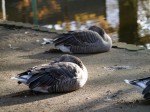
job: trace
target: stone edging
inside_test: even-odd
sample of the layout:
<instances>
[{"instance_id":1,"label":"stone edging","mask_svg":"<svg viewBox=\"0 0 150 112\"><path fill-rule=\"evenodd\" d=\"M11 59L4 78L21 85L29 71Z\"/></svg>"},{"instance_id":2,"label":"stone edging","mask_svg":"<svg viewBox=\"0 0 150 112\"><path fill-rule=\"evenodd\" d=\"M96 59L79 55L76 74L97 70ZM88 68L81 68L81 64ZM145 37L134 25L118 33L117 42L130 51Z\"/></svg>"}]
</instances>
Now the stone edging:
<instances>
[{"instance_id":1,"label":"stone edging","mask_svg":"<svg viewBox=\"0 0 150 112\"><path fill-rule=\"evenodd\" d=\"M39 25L35 25L27 23L18 22L10 21L0 21L0 26L8 27L12 27L20 29L21 28L29 29L37 31L45 32L50 33L54 33L58 34L66 32L65 30L58 30L60 31L53 29L49 29L45 27L43 27Z\"/></svg>"}]
</instances>

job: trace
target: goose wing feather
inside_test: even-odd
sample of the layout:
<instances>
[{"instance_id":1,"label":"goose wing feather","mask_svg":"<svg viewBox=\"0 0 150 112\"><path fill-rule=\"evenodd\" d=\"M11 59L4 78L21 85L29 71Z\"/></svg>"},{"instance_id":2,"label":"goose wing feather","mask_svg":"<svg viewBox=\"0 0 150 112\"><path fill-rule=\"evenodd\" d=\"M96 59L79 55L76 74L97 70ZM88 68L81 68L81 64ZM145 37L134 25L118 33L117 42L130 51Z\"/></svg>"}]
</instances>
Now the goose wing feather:
<instances>
[{"instance_id":1,"label":"goose wing feather","mask_svg":"<svg viewBox=\"0 0 150 112\"><path fill-rule=\"evenodd\" d=\"M150 77L149 80L146 84L148 86L143 90L142 94L146 94L149 93L150 95Z\"/></svg>"},{"instance_id":2,"label":"goose wing feather","mask_svg":"<svg viewBox=\"0 0 150 112\"><path fill-rule=\"evenodd\" d=\"M150 100L150 93L146 93L145 95L144 93L144 98L148 100L149 98Z\"/></svg>"},{"instance_id":3,"label":"goose wing feather","mask_svg":"<svg viewBox=\"0 0 150 112\"><path fill-rule=\"evenodd\" d=\"M32 74L32 75L27 82L27 83L29 86L29 88L33 89L33 88L41 86L51 86L55 85L59 82L66 80L75 79L73 78L78 78L80 74L77 74L80 72L77 70L81 68L77 66L79 65L76 65L76 64L69 62L67 62L68 64L62 62L58 62L60 63L57 63L53 65L48 65L43 67L39 67L38 69L38 66L35 70L34 68L32 69L30 74ZM32 73L32 71L35 72L36 70L36 73Z\"/></svg>"},{"instance_id":4,"label":"goose wing feather","mask_svg":"<svg viewBox=\"0 0 150 112\"><path fill-rule=\"evenodd\" d=\"M146 84L146 85L150 86L150 77L149 80Z\"/></svg>"},{"instance_id":5,"label":"goose wing feather","mask_svg":"<svg viewBox=\"0 0 150 112\"><path fill-rule=\"evenodd\" d=\"M150 85L149 85L143 90L142 94L145 94L150 93Z\"/></svg>"},{"instance_id":6,"label":"goose wing feather","mask_svg":"<svg viewBox=\"0 0 150 112\"><path fill-rule=\"evenodd\" d=\"M83 46L81 45L87 45L88 42L88 44L96 42L98 40L100 39L98 38L101 38L99 34L98 33L93 31L88 30L86 31L81 31L83 32L79 31L73 32L69 32L66 34L62 34L57 37L57 40L56 38L54 42L56 47L56 45L59 45L61 44L69 46L70 44L70 46L73 45L77 46L79 45Z\"/></svg>"}]
</instances>

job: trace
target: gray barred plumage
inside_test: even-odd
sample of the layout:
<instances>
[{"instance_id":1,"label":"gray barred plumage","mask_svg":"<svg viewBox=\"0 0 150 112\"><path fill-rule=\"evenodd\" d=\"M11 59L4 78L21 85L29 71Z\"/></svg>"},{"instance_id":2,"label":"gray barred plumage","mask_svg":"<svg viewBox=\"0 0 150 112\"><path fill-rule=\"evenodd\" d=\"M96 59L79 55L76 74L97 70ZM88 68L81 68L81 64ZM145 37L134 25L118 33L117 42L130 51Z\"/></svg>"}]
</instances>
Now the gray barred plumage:
<instances>
[{"instance_id":1,"label":"gray barred plumage","mask_svg":"<svg viewBox=\"0 0 150 112\"><path fill-rule=\"evenodd\" d=\"M55 60L48 64L44 64L39 66L34 67L22 73L18 74L18 76L17 77L13 77L11 78L17 80L19 84L23 83L27 85L28 85L31 90L45 93L62 92L70 92L78 89L82 87L83 87L86 82L88 77L88 73L86 68L80 59L74 56L70 55L63 55L60 57L55 59Z\"/></svg>"},{"instance_id":2,"label":"gray barred plumage","mask_svg":"<svg viewBox=\"0 0 150 112\"><path fill-rule=\"evenodd\" d=\"M44 39L45 42L43 44L49 43L54 44L56 48L61 50L62 52L73 53L94 53L105 52L109 51L112 46L112 41L111 39L105 32L102 28L95 26L93 26L88 29L89 30L81 31L71 31L67 33L64 33L59 35L53 39Z\"/></svg>"}]
</instances>

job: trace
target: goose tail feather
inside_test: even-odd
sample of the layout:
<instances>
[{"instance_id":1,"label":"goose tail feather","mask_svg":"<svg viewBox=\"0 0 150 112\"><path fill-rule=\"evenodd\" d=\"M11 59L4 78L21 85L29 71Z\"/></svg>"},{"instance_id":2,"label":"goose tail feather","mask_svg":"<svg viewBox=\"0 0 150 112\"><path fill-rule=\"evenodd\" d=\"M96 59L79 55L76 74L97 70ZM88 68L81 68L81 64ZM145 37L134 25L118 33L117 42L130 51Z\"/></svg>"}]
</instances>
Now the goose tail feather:
<instances>
[{"instance_id":1,"label":"goose tail feather","mask_svg":"<svg viewBox=\"0 0 150 112\"><path fill-rule=\"evenodd\" d=\"M53 44L54 39L43 38L43 42L40 44L44 45L49 44Z\"/></svg>"},{"instance_id":2,"label":"goose tail feather","mask_svg":"<svg viewBox=\"0 0 150 112\"><path fill-rule=\"evenodd\" d=\"M27 84L27 82L31 76L32 75L21 75L23 76L15 77L11 77L12 80L17 80L20 85L22 83Z\"/></svg>"},{"instance_id":3,"label":"goose tail feather","mask_svg":"<svg viewBox=\"0 0 150 112\"><path fill-rule=\"evenodd\" d=\"M138 81L139 80L129 80L125 79L124 82L128 84L132 85L137 89L139 93L143 93L142 92L145 87L145 83L144 85L143 83Z\"/></svg>"},{"instance_id":4,"label":"goose tail feather","mask_svg":"<svg viewBox=\"0 0 150 112\"><path fill-rule=\"evenodd\" d=\"M130 81L126 79L123 81L128 84L130 84Z\"/></svg>"},{"instance_id":5,"label":"goose tail feather","mask_svg":"<svg viewBox=\"0 0 150 112\"><path fill-rule=\"evenodd\" d=\"M125 79L125 81L124 79L125 83L130 84L135 86L141 94L143 94L145 99L150 99L150 77L148 77L146 78L137 79L133 80L129 80Z\"/></svg>"},{"instance_id":6,"label":"goose tail feather","mask_svg":"<svg viewBox=\"0 0 150 112\"><path fill-rule=\"evenodd\" d=\"M11 77L12 80L17 80L19 84L23 83L26 84L27 80L26 78L18 77Z\"/></svg>"},{"instance_id":7,"label":"goose tail feather","mask_svg":"<svg viewBox=\"0 0 150 112\"><path fill-rule=\"evenodd\" d=\"M146 87L146 85L144 81L141 81L137 79L138 80L129 80L125 79L125 81L124 79L125 83L133 85L141 88L141 89L145 89Z\"/></svg>"}]
</instances>

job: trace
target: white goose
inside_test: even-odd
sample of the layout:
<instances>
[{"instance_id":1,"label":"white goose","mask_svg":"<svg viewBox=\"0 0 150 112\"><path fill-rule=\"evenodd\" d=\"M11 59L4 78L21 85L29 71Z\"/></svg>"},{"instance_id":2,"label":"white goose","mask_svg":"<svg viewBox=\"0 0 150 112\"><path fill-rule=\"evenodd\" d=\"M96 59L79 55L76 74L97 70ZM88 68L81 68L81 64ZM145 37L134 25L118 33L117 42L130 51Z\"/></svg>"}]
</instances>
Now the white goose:
<instances>
[{"instance_id":1,"label":"white goose","mask_svg":"<svg viewBox=\"0 0 150 112\"><path fill-rule=\"evenodd\" d=\"M43 38L44 42L41 44L53 44L56 48L61 50L62 52L71 53L94 53L105 52L109 51L112 46L112 41L111 39L105 32L102 28L95 26L93 26L88 29L89 30L79 31L69 31L71 32L61 34L52 39Z\"/></svg>"},{"instance_id":2,"label":"white goose","mask_svg":"<svg viewBox=\"0 0 150 112\"><path fill-rule=\"evenodd\" d=\"M145 99L150 99L150 77L146 77L146 78L137 79L133 80L126 80L128 79L124 80L127 84L135 85L134 86L138 87L138 90L139 88L142 92L142 94L143 94Z\"/></svg>"},{"instance_id":3,"label":"white goose","mask_svg":"<svg viewBox=\"0 0 150 112\"><path fill-rule=\"evenodd\" d=\"M88 73L86 68L80 59L74 56L70 55L62 55L61 57L57 58L53 61L51 63L42 65L40 66L36 66L20 74L19 73L17 77L13 77L11 78L17 80L19 84L23 83L27 85L31 90L46 93L65 92L70 92L78 89L84 86L86 82L88 77Z\"/></svg>"}]
</instances>

